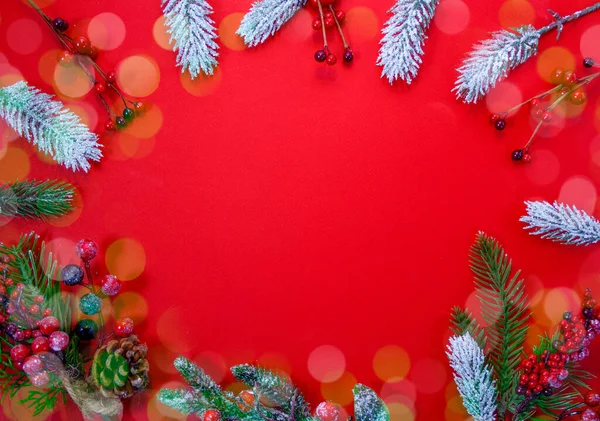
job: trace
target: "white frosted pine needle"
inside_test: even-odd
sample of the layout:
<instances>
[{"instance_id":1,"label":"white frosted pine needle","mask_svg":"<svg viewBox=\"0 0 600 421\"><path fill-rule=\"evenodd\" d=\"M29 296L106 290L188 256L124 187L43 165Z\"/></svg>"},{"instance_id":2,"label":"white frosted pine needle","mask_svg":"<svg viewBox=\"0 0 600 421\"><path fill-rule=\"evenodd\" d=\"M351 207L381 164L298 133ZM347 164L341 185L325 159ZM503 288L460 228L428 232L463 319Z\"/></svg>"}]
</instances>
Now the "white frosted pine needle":
<instances>
[{"instance_id":1,"label":"white frosted pine needle","mask_svg":"<svg viewBox=\"0 0 600 421\"><path fill-rule=\"evenodd\" d=\"M459 76L453 89L458 97L467 103L475 103L482 98L501 80L507 76L509 72L536 54L541 33L530 25L519 27L513 32L505 30L493 32L490 38L476 44L473 49L458 70Z\"/></svg>"},{"instance_id":2,"label":"white frosted pine needle","mask_svg":"<svg viewBox=\"0 0 600 421\"><path fill-rule=\"evenodd\" d=\"M383 36L380 42L381 45L376 65L382 66L382 77L386 77L391 84L398 79L404 80L409 85L417 75L422 62L423 48L427 36L426 32L434 16L439 0L399 0L389 12L393 14L386 23L382 31Z\"/></svg>"},{"instance_id":3,"label":"white frosted pine needle","mask_svg":"<svg viewBox=\"0 0 600 421\"><path fill-rule=\"evenodd\" d=\"M86 125L82 123L79 117L64 106L60 101L52 100L53 96L43 93L35 87L30 87L24 80L0 89L0 116L18 135L23 137L44 153L48 154L59 164L74 171L79 170L87 171L90 167L89 161L99 161L102 156L98 142L98 136L90 131Z\"/></svg>"},{"instance_id":4,"label":"white frosted pine needle","mask_svg":"<svg viewBox=\"0 0 600 421\"><path fill-rule=\"evenodd\" d=\"M483 351L469 333L464 335L451 337L446 353L450 361L450 365L454 372L454 380L465 408L475 421L494 421L496 418L497 392L490 368L486 363Z\"/></svg>"},{"instance_id":5,"label":"white frosted pine needle","mask_svg":"<svg viewBox=\"0 0 600 421\"><path fill-rule=\"evenodd\" d=\"M216 41L216 30L214 26L214 21L209 17L213 12L212 7L204 0L162 0L163 12L166 18L165 25L169 27L168 32L171 36L169 41L173 46L173 51L177 52L176 64L182 68L182 73L188 70L192 79L196 77L202 72L207 75L212 75L217 64L218 48Z\"/></svg>"},{"instance_id":6,"label":"white frosted pine needle","mask_svg":"<svg viewBox=\"0 0 600 421\"><path fill-rule=\"evenodd\" d=\"M306 0L259 0L252 5L250 11L246 13L236 33L244 39L245 44L251 47L261 44L269 37L273 35L299 10L305 5Z\"/></svg>"},{"instance_id":7,"label":"white frosted pine needle","mask_svg":"<svg viewBox=\"0 0 600 421\"><path fill-rule=\"evenodd\" d=\"M569 206L555 201L553 205L544 201L526 201L527 215L520 218L520 221L528 224L524 229L531 229L530 234L537 235L547 239L565 244L580 245L588 245L596 243L600 241L600 223L597 219L578 209L574 206Z\"/></svg>"}]
</instances>

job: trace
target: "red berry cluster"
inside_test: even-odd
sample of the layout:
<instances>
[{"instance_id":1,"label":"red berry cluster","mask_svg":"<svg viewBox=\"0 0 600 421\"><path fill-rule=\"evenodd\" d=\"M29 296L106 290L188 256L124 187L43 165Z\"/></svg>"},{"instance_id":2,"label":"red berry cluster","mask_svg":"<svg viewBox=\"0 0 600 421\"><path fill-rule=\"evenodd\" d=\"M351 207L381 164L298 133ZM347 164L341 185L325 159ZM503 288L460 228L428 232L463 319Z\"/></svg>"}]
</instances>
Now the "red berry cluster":
<instances>
[{"instance_id":1,"label":"red berry cluster","mask_svg":"<svg viewBox=\"0 0 600 421\"><path fill-rule=\"evenodd\" d=\"M126 98L116 83L116 75L115 71L104 72L95 61L98 55L98 48L91 43L88 37L77 33L66 20L59 18L50 19L37 5L32 4L37 13L41 16L53 31L64 48L58 56L58 62L62 65L68 67L74 64L79 65L89 78L93 85L94 89L106 110L109 118L104 125L106 131L113 131L117 128L125 128L135 117L144 111L144 104L139 101L132 101ZM121 115L117 115L108 104L105 97L112 90L121 100L124 107Z\"/></svg>"},{"instance_id":2,"label":"red berry cluster","mask_svg":"<svg viewBox=\"0 0 600 421\"><path fill-rule=\"evenodd\" d=\"M529 140L521 149L517 149L512 152L511 156L513 160L527 163L531 161L530 149L536 134L544 123L548 123L552 121L554 116L554 109L565 100L572 104L577 106L582 105L586 102L587 96L584 87L595 78L600 75L600 72L592 74L579 79L573 71L558 68L554 70L550 76L551 81L555 86L543 93L533 97L515 106L504 112L498 114L494 114L490 117L490 121L496 129L501 131L506 128L506 119L515 111L524 105L529 104L532 118L539 121ZM600 67L590 57L583 59L583 64L585 68Z\"/></svg>"},{"instance_id":3,"label":"red berry cluster","mask_svg":"<svg viewBox=\"0 0 600 421\"><path fill-rule=\"evenodd\" d=\"M41 387L47 384L50 379L49 373L43 362L44 354L55 353L60 356L69 344L69 334L60 330L60 321L52 315L52 310L46 307L46 300L31 287L27 287L22 283L15 283L10 276L10 257L4 254L1 258L0 295L0 329L6 337L7 342L11 343L10 356L13 369L26 372L33 386Z\"/></svg>"},{"instance_id":4,"label":"red berry cluster","mask_svg":"<svg viewBox=\"0 0 600 421\"><path fill-rule=\"evenodd\" d=\"M337 27L344 45L344 53L343 58L344 62L349 63L353 61L354 57L352 50L348 44L342 30L342 25L345 19L345 12L334 7L335 0L309 0L309 4L318 11L318 16L313 20L312 24L313 30L322 31L324 44L323 49L318 50L315 54L314 57L317 62L325 62L329 65L334 65L337 61L336 55L331 52L328 47L326 30Z\"/></svg>"},{"instance_id":5,"label":"red berry cluster","mask_svg":"<svg viewBox=\"0 0 600 421\"><path fill-rule=\"evenodd\" d=\"M583 402L570 407L562 413L560 415L557 419L559 421L570 418L574 416L578 416L578 419L582 421L600 421L600 394L594 391L589 391L584 396Z\"/></svg>"},{"instance_id":6,"label":"red berry cluster","mask_svg":"<svg viewBox=\"0 0 600 421\"><path fill-rule=\"evenodd\" d=\"M545 350L538 355L534 354L523 360L520 367L521 372L520 381L516 390L518 394L530 397L542 394L550 396L554 389L560 388L569 374L567 364L571 362L579 361L589 356L589 346L592 340L600 331L600 309L588 288L585 292L583 306L580 315L575 315L570 312L565 313L559 325L560 338L552 342L550 350Z\"/></svg>"}]
</instances>

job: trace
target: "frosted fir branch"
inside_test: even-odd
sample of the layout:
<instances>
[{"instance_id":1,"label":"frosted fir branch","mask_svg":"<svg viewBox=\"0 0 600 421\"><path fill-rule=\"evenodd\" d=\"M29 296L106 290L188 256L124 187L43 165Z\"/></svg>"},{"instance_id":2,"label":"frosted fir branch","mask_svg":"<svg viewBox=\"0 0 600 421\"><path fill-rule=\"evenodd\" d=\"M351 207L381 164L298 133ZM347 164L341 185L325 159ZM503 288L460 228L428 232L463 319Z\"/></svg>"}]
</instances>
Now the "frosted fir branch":
<instances>
[{"instance_id":1,"label":"frosted fir branch","mask_svg":"<svg viewBox=\"0 0 600 421\"><path fill-rule=\"evenodd\" d=\"M249 12L245 14L239 27L236 33L244 39L245 44L251 47L261 44L269 37L273 35L299 10L305 5L306 0L259 0L254 3Z\"/></svg>"},{"instance_id":2,"label":"frosted fir branch","mask_svg":"<svg viewBox=\"0 0 600 421\"><path fill-rule=\"evenodd\" d=\"M356 421L390 421L390 413L385 403L381 399L373 390L366 386L358 383L353 389L354 399L354 409Z\"/></svg>"},{"instance_id":3,"label":"frosted fir branch","mask_svg":"<svg viewBox=\"0 0 600 421\"><path fill-rule=\"evenodd\" d=\"M520 218L520 221L528 224L524 229L531 229L530 235L538 235L543 238L569 245L588 245L596 243L600 241L600 223L597 219L578 209L574 206L569 206L555 201L553 204L543 201L526 201L527 215Z\"/></svg>"},{"instance_id":4,"label":"frosted fir branch","mask_svg":"<svg viewBox=\"0 0 600 421\"><path fill-rule=\"evenodd\" d=\"M195 393L200 394L207 391L217 394L221 394L221 388L199 367L186 358L184 357L177 357L174 362L174 366L182 376L188 383Z\"/></svg>"},{"instance_id":5,"label":"frosted fir branch","mask_svg":"<svg viewBox=\"0 0 600 421\"><path fill-rule=\"evenodd\" d=\"M454 371L454 380L465 408L475 421L494 421L496 417L496 409L497 393L490 367L486 364L483 351L469 333L462 336L452 336L446 352L449 359L451 367Z\"/></svg>"},{"instance_id":6,"label":"frosted fir branch","mask_svg":"<svg viewBox=\"0 0 600 421\"><path fill-rule=\"evenodd\" d=\"M399 78L410 84L417 75L422 62L423 48L427 36L426 32L430 25L440 0L399 0L389 12L393 14L386 23L382 31L383 37L380 42L381 45L376 65L382 66L382 77L387 77L390 85Z\"/></svg>"},{"instance_id":7,"label":"frosted fir branch","mask_svg":"<svg viewBox=\"0 0 600 421\"><path fill-rule=\"evenodd\" d=\"M102 156L98 142L98 136L90 131L86 125L82 123L79 117L69 110L59 101L52 100L52 96L44 93L23 81L19 81L12 85L0 89L0 115L15 132L26 139L41 151L51 156L60 164L74 171L79 170L87 171L90 167L89 161L99 161Z\"/></svg>"},{"instance_id":8,"label":"frosted fir branch","mask_svg":"<svg viewBox=\"0 0 600 421\"><path fill-rule=\"evenodd\" d=\"M214 22L210 17L213 12L212 7L204 0L162 0L163 12L166 18L165 25L169 27L167 31L171 36L169 41L173 46L173 51L177 52L176 64L182 68L182 73L188 70L192 79L196 77L202 72L207 75L212 75L215 68L218 64L217 60L219 47L215 41L217 37Z\"/></svg>"},{"instance_id":9,"label":"frosted fir branch","mask_svg":"<svg viewBox=\"0 0 600 421\"><path fill-rule=\"evenodd\" d=\"M505 30L493 32L490 39L485 40L475 45L473 49L458 70L459 76L453 89L458 97L467 103L475 103L486 95L498 82L506 77L509 72L537 53L540 34L533 26L528 25L517 29L513 32Z\"/></svg>"}]
</instances>

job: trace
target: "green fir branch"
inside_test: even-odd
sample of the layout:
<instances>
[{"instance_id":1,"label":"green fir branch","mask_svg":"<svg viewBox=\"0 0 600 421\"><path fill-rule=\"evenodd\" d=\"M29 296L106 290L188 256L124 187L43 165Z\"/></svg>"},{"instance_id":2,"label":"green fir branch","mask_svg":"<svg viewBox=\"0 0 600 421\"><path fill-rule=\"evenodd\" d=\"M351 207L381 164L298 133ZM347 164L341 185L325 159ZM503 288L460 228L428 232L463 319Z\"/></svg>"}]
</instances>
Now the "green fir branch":
<instances>
[{"instance_id":1,"label":"green fir branch","mask_svg":"<svg viewBox=\"0 0 600 421\"><path fill-rule=\"evenodd\" d=\"M28 408L34 408L33 416L37 416L46 410L50 411L54 409L60 399L66 404L67 400L66 391L62 388L53 385L49 388L45 390L31 389L25 398L19 401L19 404L25 405Z\"/></svg>"},{"instance_id":2,"label":"green fir branch","mask_svg":"<svg viewBox=\"0 0 600 421\"><path fill-rule=\"evenodd\" d=\"M500 419L504 419L505 413L514 407L519 398L515 390L518 384L519 374L517 369L524 353L523 348L526 339L528 328L528 321L530 314L523 282L519 277L519 271L511 276L511 261L507 256L501 246L495 239L480 232L471 250L470 257L471 269L475 276L475 289L481 304L483 317L487 325L486 334L488 341L488 350L487 355L494 369L497 388L499 393L498 414Z\"/></svg>"},{"instance_id":3,"label":"green fir branch","mask_svg":"<svg viewBox=\"0 0 600 421\"><path fill-rule=\"evenodd\" d=\"M65 215L73 209L72 203L74 191L74 187L70 184L54 180L39 181L31 180L27 180L6 184L0 185L0 215L8 217L19 217L44 219L47 217L53 217Z\"/></svg>"},{"instance_id":4,"label":"green fir branch","mask_svg":"<svg viewBox=\"0 0 600 421\"><path fill-rule=\"evenodd\" d=\"M450 330L457 336L463 336L468 332L477 343L482 350L485 350L486 344L486 338L484 330L477 322L470 312L456 305L452 310L450 322Z\"/></svg>"}]
</instances>

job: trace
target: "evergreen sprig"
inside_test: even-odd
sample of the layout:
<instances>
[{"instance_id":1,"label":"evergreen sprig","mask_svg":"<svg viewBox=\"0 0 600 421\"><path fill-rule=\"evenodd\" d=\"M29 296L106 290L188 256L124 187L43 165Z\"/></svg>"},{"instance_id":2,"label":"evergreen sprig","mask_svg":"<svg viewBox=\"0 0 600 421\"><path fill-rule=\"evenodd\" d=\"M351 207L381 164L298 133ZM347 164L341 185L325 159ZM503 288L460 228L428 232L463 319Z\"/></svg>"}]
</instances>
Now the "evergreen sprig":
<instances>
[{"instance_id":1,"label":"evergreen sprig","mask_svg":"<svg viewBox=\"0 0 600 421\"><path fill-rule=\"evenodd\" d=\"M474 421L494 421L496 417L496 403L497 393L492 374L491 368L487 365L483 350L469 333L459 336L453 336L447 348L447 355L450 361L450 365L454 372L454 380L460 395L463 401L463 405L469 414L473 417Z\"/></svg>"},{"instance_id":2,"label":"evergreen sprig","mask_svg":"<svg viewBox=\"0 0 600 421\"><path fill-rule=\"evenodd\" d=\"M219 47L215 41L217 37L214 22L209 16L214 12L208 1L202 0L162 0L163 12L166 18L165 23L169 28L167 32L171 34L170 41L173 46L173 51L177 51L177 66L181 66L182 73L188 70L192 80L202 72L207 75L212 75L215 68L218 64L217 60Z\"/></svg>"},{"instance_id":3,"label":"evergreen sprig","mask_svg":"<svg viewBox=\"0 0 600 421\"><path fill-rule=\"evenodd\" d=\"M592 216L574 206L566 205L555 201L552 205L545 201L526 201L527 215L520 218L520 221L528 225L524 228L531 230L529 234L538 235L543 238L569 245L588 245L596 243L600 240L600 222Z\"/></svg>"},{"instance_id":4,"label":"evergreen sprig","mask_svg":"<svg viewBox=\"0 0 600 421\"><path fill-rule=\"evenodd\" d=\"M506 77L508 73L537 53L540 35L539 31L531 25L526 25L512 31L504 30L493 32L490 38L477 43L458 70L459 76L452 91L456 91L457 98L461 98L465 103L474 103L483 98L498 82Z\"/></svg>"},{"instance_id":5,"label":"evergreen sprig","mask_svg":"<svg viewBox=\"0 0 600 421\"><path fill-rule=\"evenodd\" d=\"M26 82L20 81L12 85L0 89L0 115L15 132L37 146L39 150L51 156L60 164L74 171L79 170L87 171L90 167L89 161L99 161L102 156L98 142L98 136L90 131L81 121L79 117L64 107L61 102L52 100L52 96L41 92L37 88L28 86Z\"/></svg>"},{"instance_id":6,"label":"evergreen sprig","mask_svg":"<svg viewBox=\"0 0 600 421\"><path fill-rule=\"evenodd\" d=\"M452 311L450 322L450 330L457 336L461 336L468 334L474 339L482 350L485 350L486 344L486 337L484 329L478 324L476 319L468 311L457 306L455 306Z\"/></svg>"},{"instance_id":7,"label":"evergreen sprig","mask_svg":"<svg viewBox=\"0 0 600 421\"><path fill-rule=\"evenodd\" d=\"M161 389L158 394L158 401L184 414L195 414L202 418L207 410L217 410L224 421L319 421L311 414L309 406L300 392L289 380L267 369L246 364L232 367L231 371L236 378L250 387L253 398L253 403L229 392L225 392L199 367L185 357L178 357L175 361L175 367L189 384L190 389ZM355 421L390 421L389 412L383 401L369 387L359 384L353 390L355 401Z\"/></svg>"},{"instance_id":8,"label":"evergreen sprig","mask_svg":"<svg viewBox=\"0 0 600 421\"><path fill-rule=\"evenodd\" d=\"M475 242L471 249L470 258L471 269L475 276L475 290L481 304L482 314L487 326L486 333L488 344L488 350L487 355L493 367L499 396L498 403L498 419L504 419L505 412L513 407L519 398L515 390L518 383L518 367L524 353L523 348L528 331L529 307L524 290L524 284L518 271L512 276L511 260L507 256L501 246L495 239L480 232L477 237Z\"/></svg>"},{"instance_id":9,"label":"evergreen sprig","mask_svg":"<svg viewBox=\"0 0 600 421\"><path fill-rule=\"evenodd\" d=\"M251 47L261 44L269 37L273 35L299 10L306 4L306 0L259 0L252 5L250 11L246 13L236 33L244 39L245 44Z\"/></svg>"},{"instance_id":10,"label":"evergreen sprig","mask_svg":"<svg viewBox=\"0 0 600 421\"><path fill-rule=\"evenodd\" d=\"M67 183L54 180L39 181L31 180L28 180L5 184L0 185L0 215L8 217L13 217L36 218L43 219L47 217L52 217L64 215L73 209L72 203L74 191L74 187Z\"/></svg>"},{"instance_id":11,"label":"evergreen sprig","mask_svg":"<svg viewBox=\"0 0 600 421\"><path fill-rule=\"evenodd\" d=\"M398 0L390 12L392 14L382 30L383 37L380 42L381 45L376 65L382 66L382 77L386 77L391 85L398 79L402 79L409 85L417 75L422 62L423 46L427 37L426 33L434 16L439 0Z\"/></svg>"}]
</instances>

